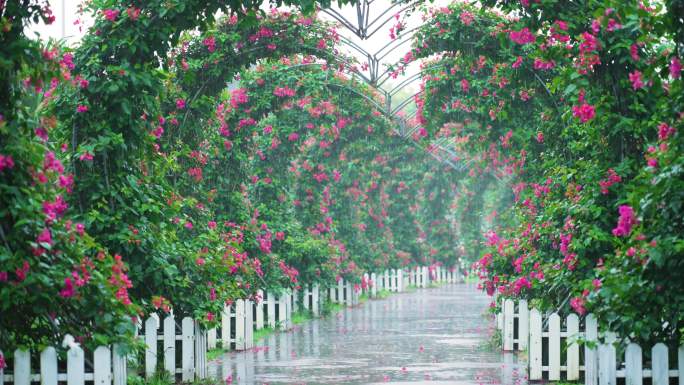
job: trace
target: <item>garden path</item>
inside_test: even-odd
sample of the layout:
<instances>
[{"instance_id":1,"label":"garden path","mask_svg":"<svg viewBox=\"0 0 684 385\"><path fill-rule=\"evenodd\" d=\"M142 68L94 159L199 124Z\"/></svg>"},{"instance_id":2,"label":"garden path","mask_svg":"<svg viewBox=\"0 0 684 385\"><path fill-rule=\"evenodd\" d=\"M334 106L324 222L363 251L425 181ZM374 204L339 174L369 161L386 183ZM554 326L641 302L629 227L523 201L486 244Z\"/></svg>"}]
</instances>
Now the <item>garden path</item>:
<instances>
[{"instance_id":1,"label":"garden path","mask_svg":"<svg viewBox=\"0 0 684 385\"><path fill-rule=\"evenodd\" d=\"M257 348L247 352L231 352L210 363L210 373L223 379L231 375L234 384L361 384L378 383L401 384L471 384L476 385L499 384L522 385L526 383L524 366L519 365L512 354L502 354L498 348L488 349L486 345L495 328L494 322L483 316L491 300L470 284L451 284L442 287L392 295L387 299L369 301L357 307L345 309L324 319L315 320L296 326L293 331L273 334L256 343Z\"/></svg>"}]
</instances>

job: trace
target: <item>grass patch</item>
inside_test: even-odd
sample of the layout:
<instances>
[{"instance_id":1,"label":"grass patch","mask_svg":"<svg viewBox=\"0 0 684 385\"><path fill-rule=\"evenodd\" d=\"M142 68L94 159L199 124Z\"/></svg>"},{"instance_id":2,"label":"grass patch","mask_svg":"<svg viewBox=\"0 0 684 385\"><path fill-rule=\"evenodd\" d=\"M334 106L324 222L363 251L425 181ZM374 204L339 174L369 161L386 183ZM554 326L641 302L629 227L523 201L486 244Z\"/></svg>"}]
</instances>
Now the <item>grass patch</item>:
<instances>
[{"instance_id":1,"label":"grass patch","mask_svg":"<svg viewBox=\"0 0 684 385\"><path fill-rule=\"evenodd\" d=\"M301 324L305 322L313 319L313 317L310 312L306 311L297 311L292 314L292 324L295 325Z\"/></svg>"},{"instance_id":2,"label":"grass patch","mask_svg":"<svg viewBox=\"0 0 684 385\"><path fill-rule=\"evenodd\" d=\"M169 373L164 370L157 370L148 380L142 376L138 375L128 375L126 383L130 385L169 385L174 384L175 380Z\"/></svg>"},{"instance_id":3,"label":"grass patch","mask_svg":"<svg viewBox=\"0 0 684 385\"><path fill-rule=\"evenodd\" d=\"M322 312L321 313L323 317L330 315L330 314L334 314L339 312L345 308L344 304L330 302L326 301L323 306L322 308Z\"/></svg>"},{"instance_id":4,"label":"grass patch","mask_svg":"<svg viewBox=\"0 0 684 385\"><path fill-rule=\"evenodd\" d=\"M363 293L365 294L361 294L358 299L359 304L362 304L368 301L369 299L369 297L367 293Z\"/></svg>"},{"instance_id":5,"label":"grass patch","mask_svg":"<svg viewBox=\"0 0 684 385\"><path fill-rule=\"evenodd\" d=\"M264 328L257 330L253 332L253 337L254 341L258 341L274 333L275 333L276 329L274 328L268 327L264 327Z\"/></svg>"},{"instance_id":6,"label":"grass patch","mask_svg":"<svg viewBox=\"0 0 684 385\"><path fill-rule=\"evenodd\" d=\"M405 293L411 293L416 291L417 290L417 286L413 285L409 285L405 287L404 290Z\"/></svg>"},{"instance_id":7,"label":"grass patch","mask_svg":"<svg viewBox=\"0 0 684 385\"><path fill-rule=\"evenodd\" d=\"M497 329L493 334L490 339L489 339L483 343L485 349L489 351L500 351L502 347L502 334L501 330Z\"/></svg>"},{"instance_id":8,"label":"grass patch","mask_svg":"<svg viewBox=\"0 0 684 385\"><path fill-rule=\"evenodd\" d=\"M439 282L431 281L429 285L426 287L431 288L439 288L445 285L445 283L441 282Z\"/></svg>"},{"instance_id":9,"label":"grass patch","mask_svg":"<svg viewBox=\"0 0 684 385\"><path fill-rule=\"evenodd\" d=\"M218 348L214 348L207 351L207 360L213 360L218 358L224 354L225 352L223 348L221 347L216 347Z\"/></svg>"},{"instance_id":10,"label":"grass patch","mask_svg":"<svg viewBox=\"0 0 684 385\"><path fill-rule=\"evenodd\" d=\"M376 295L375 299L384 299L388 298L391 294L392 293L388 290L385 289L377 291L377 295Z\"/></svg>"}]
</instances>

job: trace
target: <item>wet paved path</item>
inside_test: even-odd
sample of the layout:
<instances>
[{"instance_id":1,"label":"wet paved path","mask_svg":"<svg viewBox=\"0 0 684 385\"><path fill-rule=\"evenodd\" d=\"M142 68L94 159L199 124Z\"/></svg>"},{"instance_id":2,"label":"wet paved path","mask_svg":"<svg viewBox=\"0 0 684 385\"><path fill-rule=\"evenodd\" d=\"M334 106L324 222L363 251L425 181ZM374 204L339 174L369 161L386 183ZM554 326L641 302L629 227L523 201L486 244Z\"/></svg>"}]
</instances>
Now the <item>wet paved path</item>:
<instances>
[{"instance_id":1,"label":"wet paved path","mask_svg":"<svg viewBox=\"0 0 684 385\"><path fill-rule=\"evenodd\" d=\"M524 385L524 369L514 363L515 357L488 350L485 345L494 329L494 322L483 316L490 299L470 285L452 284L433 289L421 289L411 293L395 294L384 300L369 301L356 308L346 309L325 319L315 320L297 326L294 331L274 334L257 343L258 347L252 351L241 353L229 353L210 364L210 373L225 379L230 374L234 384L361 384L380 383L403 384L472 384L476 385L499 384Z\"/></svg>"}]
</instances>

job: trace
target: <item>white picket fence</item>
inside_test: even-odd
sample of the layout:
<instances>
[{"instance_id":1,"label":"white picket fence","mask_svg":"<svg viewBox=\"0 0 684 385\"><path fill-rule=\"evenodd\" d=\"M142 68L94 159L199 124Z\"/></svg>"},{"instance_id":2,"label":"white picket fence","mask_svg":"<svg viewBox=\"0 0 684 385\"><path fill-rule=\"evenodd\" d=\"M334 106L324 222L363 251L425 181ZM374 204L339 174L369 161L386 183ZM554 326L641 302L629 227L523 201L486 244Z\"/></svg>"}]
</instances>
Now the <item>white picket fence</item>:
<instances>
[{"instance_id":1,"label":"white picket fence","mask_svg":"<svg viewBox=\"0 0 684 385\"><path fill-rule=\"evenodd\" d=\"M650 368L645 365L650 363L643 361L643 348L634 343L628 343L623 355L617 356L615 343L618 339L614 332L599 332L597 320L591 313L581 319L575 314L570 314L563 320L557 313L543 314L536 309L529 309L526 300L515 301L506 298L503 303L502 311L497 316L497 325L502 334L502 348L506 351L521 351L528 350L529 376L530 381L546 379L553 381L564 379L569 381L580 380L582 373L585 385L616 385L619 378L625 378L625 385L642 385L645 378L650 378L653 385L669 385L671 379L678 379L678 385L684 385L684 345L678 348L676 354L677 369L670 369L669 364L669 349L664 343L658 343L651 347L651 355ZM591 343L583 345L584 354L580 355L579 338Z\"/></svg>"},{"instance_id":2,"label":"white picket fence","mask_svg":"<svg viewBox=\"0 0 684 385\"><path fill-rule=\"evenodd\" d=\"M182 318L179 325L172 313L161 320L155 313L138 325L139 336L145 345L143 362L145 377L150 378L159 366L173 376L180 375L182 382L207 378L207 349L217 348L219 340L223 349L244 350L254 348L253 331L266 327L288 329L292 327L292 313L301 308L318 316L322 309L323 293L318 285L305 285L300 292L292 291L276 294L259 292L260 301L238 300L230 306L224 306L219 327L208 331L201 329L199 323L189 317ZM121 354L118 346L99 346L93 352L86 351L69 336L65 339L66 363L60 362L57 349L50 346L40 352L31 352L19 349L14 351L11 368L0 369L0 384L28 385L39 382L43 385L57 385L62 382L68 385L85 385L85 381L98 385L125 385L127 377L127 361L132 358ZM457 282L458 273L437 267L431 275L428 267L418 267L407 271L400 269L387 270L380 274L365 274L366 281L371 281L366 293L371 297L376 297L379 289L394 292L403 292L408 278L408 284L426 288L430 281ZM336 285L328 289L328 300L334 303L343 303L347 306L353 306L359 303L360 290L354 290L354 284L340 280ZM39 359L39 365L32 365L32 359Z\"/></svg>"}]
</instances>

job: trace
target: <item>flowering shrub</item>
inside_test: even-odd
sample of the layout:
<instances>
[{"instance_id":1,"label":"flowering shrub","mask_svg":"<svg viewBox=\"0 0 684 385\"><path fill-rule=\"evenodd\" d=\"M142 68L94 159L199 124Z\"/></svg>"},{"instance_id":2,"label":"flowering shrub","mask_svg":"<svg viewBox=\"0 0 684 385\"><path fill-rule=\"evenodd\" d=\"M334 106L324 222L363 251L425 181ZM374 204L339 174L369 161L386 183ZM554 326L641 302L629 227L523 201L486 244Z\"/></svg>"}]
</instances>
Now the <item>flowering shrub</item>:
<instances>
[{"instance_id":1,"label":"flowering shrub","mask_svg":"<svg viewBox=\"0 0 684 385\"><path fill-rule=\"evenodd\" d=\"M681 26L670 23L674 2L648 8L645 4L591 1L580 9L570 9L562 1L512 2L490 0L481 9L463 3L432 10L425 17L431 19L419 30L409 59L438 58L424 64L423 92L418 99L417 123L423 129L420 141L446 135L469 146L456 146L458 157L469 165L468 177L460 182L460 189L470 192L458 197L458 206L476 210L460 224L461 237L479 245L468 250L476 258L483 289L492 294L533 299L538 307L582 314L593 311L607 328L642 341L682 340L681 294L684 289L673 276L682 273L681 258L681 213L679 189L668 189L681 184L681 141L676 127L681 126L681 110L669 107L683 98L678 64L681 57ZM521 15L514 19L488 9L493 6ZM465 11L473 15L466 24L459 16ZM668 225L654 214L663 209Z\"/></svg>"}]
</instances>

